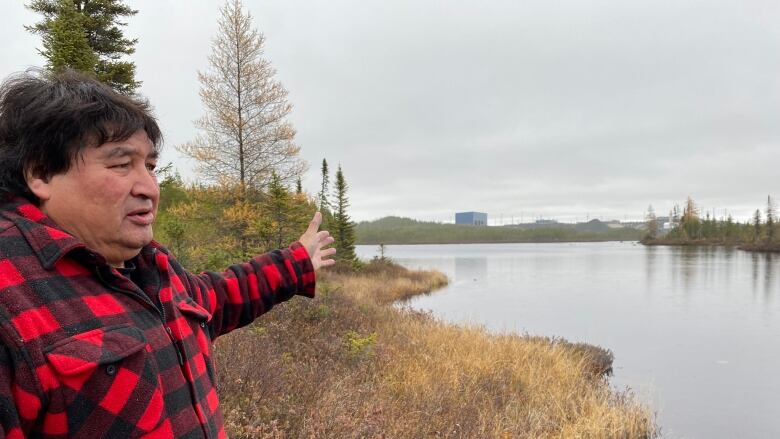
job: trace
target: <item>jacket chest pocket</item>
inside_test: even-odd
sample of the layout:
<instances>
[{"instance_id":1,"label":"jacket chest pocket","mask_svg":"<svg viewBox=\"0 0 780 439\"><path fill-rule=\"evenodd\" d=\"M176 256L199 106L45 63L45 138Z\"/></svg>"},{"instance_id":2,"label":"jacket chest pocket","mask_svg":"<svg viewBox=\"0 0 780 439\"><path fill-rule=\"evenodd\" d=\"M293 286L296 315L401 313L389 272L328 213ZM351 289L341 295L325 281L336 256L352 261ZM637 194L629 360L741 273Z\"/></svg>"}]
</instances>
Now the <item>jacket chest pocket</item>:
<instances>
[{"instance_id":1,"label":"jacket chest pocket","mask_svg":"<svg viewBox=\"0 0 780 439\"><path fill-rule=\"evenodd\" d=\"M198 340L198 344L200 349L205 351L209 351L208 346L211 342L211 329L209 323L211 320L211 313L200 305L189 296L186 296L176 302L176 307L184 318L184 320L189 328L182 328L184 334L193 333Z\"/></svg>"},{"instance_id":2,"label":"jacket chest pocket","mask_svg":"<svg viewBox=\"0 0 780 439\"><path fill-rule=\"evenodd\" d=\"M60 388L52 392L52 405L56 404L57 395L61 395L63 407L66 415L69 434L77 435L81 432L100 431L111 437L134 437L151 431L162 421L163 398L159 374L153 354L140 329L128 324L96 329L67 338L45 350L48 363L55 372Z\"/></svg>"},{"instance_id":3,"label":"jacket chest pocket","mask_svg":"<svg viewBox=\"0 0 780 439\"><path fill-rule=\"evenodd\" d=\"M217 386L217 379L216 370L213 364L212 349L212 340L210 334L210 322L212 318L212 314L196 302L190 296L186 296L176 302L176 306L178 310L184 318L184 324L188 326L181 333L186 334L182 339L183 344L188 351L188 358L192 359L194 367L194 373L199 375L206 372L213 385Z\"/></svg>"}]
</instances>

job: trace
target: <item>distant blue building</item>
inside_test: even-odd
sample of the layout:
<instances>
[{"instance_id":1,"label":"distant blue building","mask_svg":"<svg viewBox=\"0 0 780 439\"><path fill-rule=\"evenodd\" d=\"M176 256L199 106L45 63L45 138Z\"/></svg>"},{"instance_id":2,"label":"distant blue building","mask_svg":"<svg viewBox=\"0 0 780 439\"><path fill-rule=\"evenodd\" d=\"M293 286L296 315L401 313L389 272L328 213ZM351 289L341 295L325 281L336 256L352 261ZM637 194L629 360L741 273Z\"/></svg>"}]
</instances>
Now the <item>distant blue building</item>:
<instances>
[{"instance_id":1,"label":"distant blue building","mask_svg":"<svg viewBox=\"0 0 780 439\"><path fill-rule=\"evenodd\" d=\"M483 226L487 226L487 214L479 212L460 212L455 214L456 224L472 225Z\"/></svg>"}]
</instances>

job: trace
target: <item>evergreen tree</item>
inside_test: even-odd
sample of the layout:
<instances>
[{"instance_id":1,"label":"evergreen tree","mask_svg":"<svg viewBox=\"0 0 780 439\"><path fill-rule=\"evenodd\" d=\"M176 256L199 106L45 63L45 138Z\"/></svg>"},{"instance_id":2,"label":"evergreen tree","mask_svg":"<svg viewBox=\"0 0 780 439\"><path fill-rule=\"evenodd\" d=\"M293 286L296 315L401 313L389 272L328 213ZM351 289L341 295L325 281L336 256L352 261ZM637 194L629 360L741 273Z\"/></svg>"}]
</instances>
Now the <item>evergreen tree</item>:
<instances>
[{"instance_id":1,"label":"evergreen tree","mask_svg":"<svg viewBox=\"0 0 780 439\"><path fill-rule=\"evenodd\" d=\"M716 227L715 222L711 216L709 211L707 211L704 220L702 221L701 232L701 236L705 239L713 238L716 232Z\"/></svg>"},{"instance_id":2,"label":"evergreen tree","mask_svg":"<svg viewBox=\"0 0 780 439\"><path fill-rule=\"evenodd\" d=\"M205 177L213 181L239 185L243 197L250 190L258 191L266 188L274 172L283 183L291 183L305 171L307 165L299 156L300 148L294 142L296 131L286 119L293 107L287 100L288 92L274 76L276 71L264 56L264 36L252 27L252 15L243 10L241 0L228 0L221 10L218 22L218 33L213 41L208 70L197 75L201 85L200 96L207 113L195 122L201 133L194 142L178 145L176 149L198 161L197 169Z\"/></svg>"},{"instance_id":3,"label":"evergreen tree","mask_svg":"<svg viewBox=\"0 0 780 439\"><path fill-rule=\"evenodd\" d=\"M172 169L172 163L158 168L157 174L161 179L159 184L160 194L160 201L158 207L158 212L154 228L156 236L161 230L166 238L166 244L177 256L178 260L185 261L189 258L185 249L186 237L186 225L182 218L165 214L174 206L188 202L188 193L180 175Z\"/></svg>"},{"instance_id":4,"label":"evergreen tree","mask_svg":"<svg viewBox=\"0 0 780 439\"><path fill-rule=\"evenodd\" d=\"M268 188L266 207L267 215L271 221L270 230L272 238L272 247L277 248L282 248L289 243L285 243L285 236L287 232L288 222L292 206L292 200L290 195L280 178L276 173L272 173Z\"/></svg>"},{"instance_id":5,"label":"evergreen tree","mask_svg":"<svg viewBox=\"0 0 780 439\"><path fill-rule=\"evenodd\" d=\"M648 208L646 216L646 222L647 232L645 236L645 240L655 240L658 236L659 226L657 218L654 210L651 204Z\"/></svg>"},{"instance_id":6,"label":"evergreen tree","mask_svg":"<svg viewBox=\"0 0 780 439\"><path fill-rule=\"evenodd\" d=\"M770 244L774 241L775 235L776 211L773 199L769 195L767 198L766 221L766 243Z\"/></svg>"},{"instance_id":7,"label":"evergreen tree","mask_svg":"<svg viewBox=\"0 0 780 439\"><path fill-rule=\"evenodd\" d=\"M329 207L328 197L329 187L329 172L327 160L323 157L321 168L321 190L318 195L319 201L318 206L323 215L330 210Z\"/></svg>"},{"instance_id":8,"label":"evergreen tree","mask_svg":"<svg viewBox=\"0 0 780 439\"><path fill-rule=\"evenodd\" d=\"M759 209L757 209L754 214L753 221L753 241L758 243L761 233L761 213Z\"/></svg>"},{"instance_id":9,"label":"evergreen tree","mask_svg":"<svg viewBox=\"0 0 780 439\"><path fill-rule=\"evenodd\" d=\"M357 263L357 258L355 252L355 237L354 224L351 220L347 212L349 205L347 194L348 187L346 182L340 164L336 173L335 192L335 199L336 203L333 214L334 219L334 223L332 227L335 241L334 245L337 250L336 256L338 260L353 264Z\"/></svg>"},{"instance_id":10,"label":"evergreen tree","mask_svg":"<svg viewBox=\"0 0 780 439\"><path fill-rule=\"evenodd\" d=\"M300 194L299 195L303 193L302 184L301 178L299 176L296 181L296 194Z\"/></svg>"},{"instance_id":11,"label":"evergreen tree","mask_svg":"<svg viewBox=\"0 0 780 439\"><path fill-rule=\"evenodd\" d=\"M93 72L97 61L97 57L91 47L84 31L83 23L84 19L76 10L71 1L67 0L59 0L59 14L52 20L49 33L42 35L43 48L41 52L47 61L47 68L55 72L59 72L65 69L69 68L84 72Z\"/></svg>"},{"instance_id":12,"label":"evergreen tree","mask_svg":"<svg viewBox=\"0 0 780 439\"><path fill-rule=\"evenodd\" d=\"M729 213L726 221L725 228L725 236L728 241L736 237L735 236L737 231L737 223L736 225L733 219L733 216Z\"/></svg>"},{"instance_id":13,"label":"evergreen tree","mask_svg":"<svg viewBox=\"0 0 780 439\"><path fill-rule=\"evenodd\" d=\"M701 236L701 222L699 218L698 208L696 206L692 198L689 196L686 201L686 202L681 219L681 227L686 237L692 239L699 239Z\"/></svg>"},{"instance_id":14,"label":"evergreen tree","mask_svg":"<svg viewBox=\"0 0 780 439\"><path fill-rule=\"evenodd\" d=\"M27 7L43 16L43 20L32 26L26 26L27 30L42 37L43 48L40 52L46 59L48 68L56 71L64 67L70 67L80 71L93 73L97 78L122 93L133 94L140 83L135 80L135 63L122 58L134 53L137 40L125 38L121 28L126 25L121 19L135 15L137 11L124 4L123 0L32 0ZM90 56L84 47L84 38L91 50Z\"/></svg>"},{"instance_id":15,"label":"evergreen tree","mask_svg":"<svg viewBox=\"0 0 780 439\"><path fill-rule=\"evenodd\" d=\"M674 204L672 211L670 213L670 220L672 224L672 227L678 227L680 222L680 209L678 204Z\"/></svg>"}]
</instances>

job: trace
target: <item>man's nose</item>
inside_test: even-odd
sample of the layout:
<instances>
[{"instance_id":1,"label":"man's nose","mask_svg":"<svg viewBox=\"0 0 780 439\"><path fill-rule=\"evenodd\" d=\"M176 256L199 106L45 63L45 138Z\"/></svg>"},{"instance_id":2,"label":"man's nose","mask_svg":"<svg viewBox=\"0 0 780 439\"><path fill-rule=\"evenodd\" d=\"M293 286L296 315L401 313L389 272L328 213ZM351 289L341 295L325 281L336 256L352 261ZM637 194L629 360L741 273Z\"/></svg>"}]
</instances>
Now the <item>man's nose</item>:
<instances>
[{"instance_id":1,"label":"man's nose","mask_svg":"<svg viewBox=\"0 0 780 439\"><path fill-rule=\"evenodd\" d=\"M144 167L136 172L137 177L136 178L132 190L132 194L136 196L149 198L155 202L159 197L159 187L156 176L153 172L148 170L144 164Z\"/></svg>"}]
</instances>

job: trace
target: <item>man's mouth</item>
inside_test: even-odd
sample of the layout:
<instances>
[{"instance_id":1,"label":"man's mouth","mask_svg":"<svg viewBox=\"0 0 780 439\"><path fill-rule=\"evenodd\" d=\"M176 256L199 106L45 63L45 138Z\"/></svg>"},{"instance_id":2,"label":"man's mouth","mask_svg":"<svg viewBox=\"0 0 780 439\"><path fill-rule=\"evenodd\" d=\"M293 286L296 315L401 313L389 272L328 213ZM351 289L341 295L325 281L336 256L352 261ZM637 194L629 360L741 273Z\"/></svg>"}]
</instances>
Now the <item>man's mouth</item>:
<instances>
[{"instance_id":1,"label":"man's mouth","mask_svg":"<svg viewBox=\"0 0 780 439\"><path fill-rule=\"evenodd\" d=\"M151 225L154 220L154 214L152 208L144 208L142 209L137 209L130 212L127 216L130 221L136 224L141 225Z\"/></svg>"}]
</instances>

